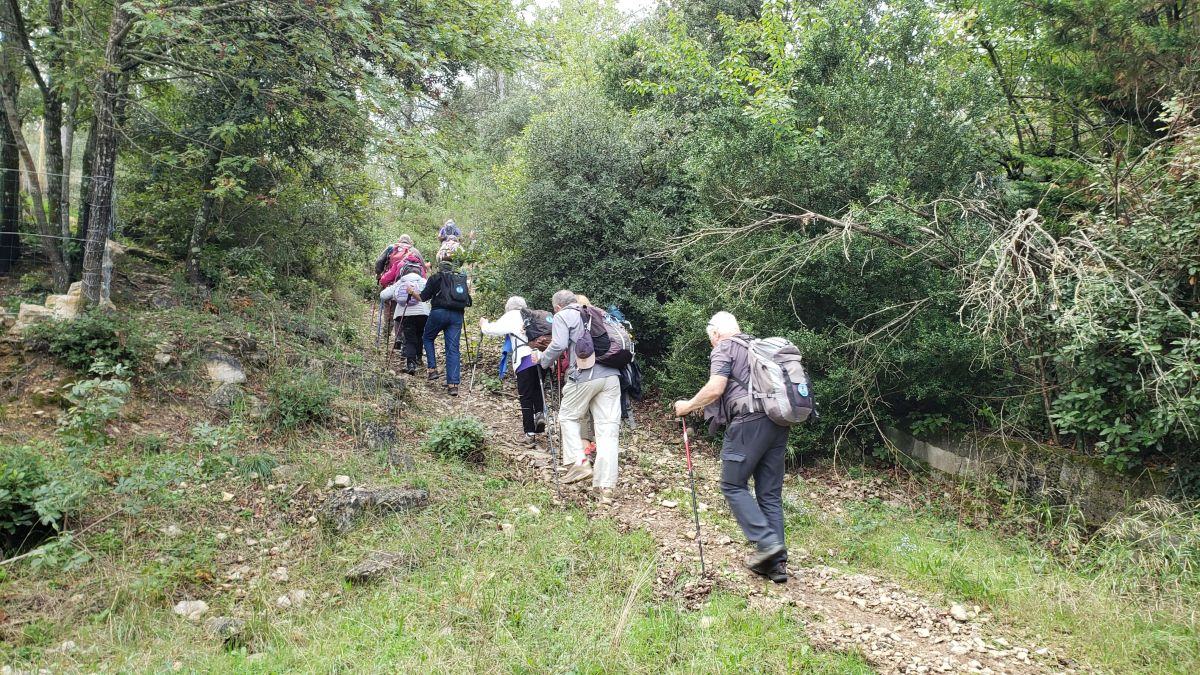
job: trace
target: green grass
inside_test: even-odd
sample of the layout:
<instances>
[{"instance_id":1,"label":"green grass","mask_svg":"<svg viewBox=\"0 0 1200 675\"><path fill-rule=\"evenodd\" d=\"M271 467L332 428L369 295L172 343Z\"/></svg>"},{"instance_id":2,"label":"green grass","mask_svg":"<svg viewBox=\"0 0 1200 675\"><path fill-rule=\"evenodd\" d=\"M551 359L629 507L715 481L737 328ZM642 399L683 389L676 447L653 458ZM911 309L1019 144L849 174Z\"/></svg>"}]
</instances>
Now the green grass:
<instances>
[{"instance_id":1,"label":"green grass","mask_svg":"<svg viewBox=\"0 0 1200 675\"><path fill-rule=\"evenodd\" d=\"M317 533L306 555L290 564L290 581L284 585L261 578L241 600L229 592L189 591L159 577L177 578L190 565L212 565L212 533L191 530L173 541L144 537L127 551L113 533L93 538L100 566L108 574L130 574L116 600L71 625L32 625L21 649L0 649L2 662L68 669L147 672L169 670L177 664L189 672L727 672L870 673L858 656L815 652L806 642L800 620L791 609L768 613L748 607L743 598L717 592L700 611L687 611L679 600L656 598L653 586L659 564L656 543L645 533L620 534L610 520L588 520L583 512L555 510L544 487L521 485L457 463L442 463L419 453L414 470L388 478L374 457L353 456L336 459L320 452L305 456L300 440L282 459L300 466L300 479L315 484L335 470L366 479L428 486L434 503L424 511L367 521L345 536ZM196 625L171 614L171 604L184 597L202 597L213 606L208 616L235 615L249 620L250 650L226 651ZM414 570L397 579L359 588L341 581L342 572L370 550L406 551L419 561ZM280 610L273 601L290 587L307 589L311 601L301 609ZM63 656L47 651L68 639L77 642L78 650ZM501 530L504 522L516 525L512 535ZM290 538L302 537L303 528L291 528Z\"/></svg>"},{"instance_id":2,"label":"green grass","mask_svg":"<svg viewBox=\"0 0 1200 675\"><path fill-rule=\"evenodd\" d=\"M1008 630L1037 644L1111 672L1200 672L1200 637L1192 600L1200 591L1200 580L1184 569L1165 584L1160 576L1148 590L1143 565L1094 565L1081 557L1071 562L1051 553L1046 545L1018 535L968 527L932 505L914 511L877 502L846 502L842 515L825 512L813 500L794 500L788 512L788 528L792 546L805 548L827 563L853 569L880 572L912 587L991 608ZM1121 543L1096 541L1095 546L1110 552Z\"/></svg>"}]
</instances>

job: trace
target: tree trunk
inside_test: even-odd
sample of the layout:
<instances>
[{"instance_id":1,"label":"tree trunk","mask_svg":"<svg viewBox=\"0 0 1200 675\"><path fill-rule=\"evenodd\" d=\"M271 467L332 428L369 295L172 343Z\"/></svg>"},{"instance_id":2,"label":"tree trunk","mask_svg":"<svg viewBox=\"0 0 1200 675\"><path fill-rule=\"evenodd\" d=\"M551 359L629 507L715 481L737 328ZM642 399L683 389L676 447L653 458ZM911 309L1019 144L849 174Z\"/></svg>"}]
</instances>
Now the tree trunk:
<instances>
[{"instance_id":1,"label":"tree trunk","mask_svg":"<svg viewBox=\"0 0 1200 675\"><path fill-rule=\"evenodd\" d=\"M7 275L21 256L22 252L19 234L20 218L20 180L19 155L11 128L6 124L0 124L0 275ZM5 96L17 101L19 90L19 80L10 69L0 83L5 90ZM11 39L7 34L3 40Z\"/></svg>"},{"instance_id":2,"label":"tree trunk","mask_svg":"<svg viewBox=\"0 0 1200 675\"><path fill-rule=\"evenodd\" d=\"M62 257L59 243L59 234L55 229L55 224L48 221L40 180L35 162L22 133L21 122L15 100L0 86L0 96L4 110L4 115L18 151L25 164L33 214L38 226L44 251L50 263L53 285L56 290L65 291L69 283L66 266ZM12 76L6 59L5 77Z\"/></svg>"},{"instance_id":3,"label":"tree trunk","mask_svg":"<svg viewBox=\"0 0 1200 675\"><path fill-rule=\"evenodd\" d=\"M74 93L63 123L62 132L62 145L63 169L61 178L60 207L61 228L64 238L64 258L67 265L69 278L74 279L78 273L78 267L72 263L73 258L78 257L73 252L81 249L74 240L69 239L72 235L70 226L71 202L71 179L74 149L75 122L79 98L78 93Z\"/></svg>"},{"instance_id":4,"label":"tree trunk","mask_svg":"<svg viewBox=\"0 0 1200 675\"><path fill-rule=\"evenodd\" d=\"M194 285L204 285L206 281L199 267L200 256L207 239L211 225L215 200L212 194L213 182L221 154L215 149L210 149L207 154L202 174L202 198L194 218L193 227L189 240L186 266L187 280Z\"/></svg>"},{"instance_id":5,"label":"tree trunk","mask_svg":"<svg viewBox=\"0 0 1200 675\"><path fill-rule=\"evenodd\" d=\"M105 53L105 64L98 80L93 108L94 119L92 133L95 142L93 159L90 169L92 179L89 191L90 213L85 245L82 274L85 303L98 304L101 298L102 270L103 259L113 208L113 183L118 152L117 119L122 80L121 71L124 58L123 40L133 25L134 17L118 2L114 6Z\"/></svg>"},{"instance_id":6,"label":"tree trunk","mask_svg":"<svg viewBox=\"0 0 1200 675\"><path fill-rule=\"evenodd\" d=\"M69 245L69 225L63 222L62 191L63 158L61 130L63 121L63 107L59 80L63 70L61 51L57 46L52 46L49 61L49 80L43 94L43 144L42 153L45 158L45 181L47 218L52 228L57 228L60 237L62 262L65 277L63 285L59 292L65 291L70 279L65 252ZM63 23L62 10L62 0L48 0L48 22L51 33L55 40L61 39Z\"/></svg>"},{"instance_id":7,"label":"tree trunk","mask_svg":"<svg viewBox=\"0 0 1200 675\"><path fill-rule=\"evenodd\" d=\"M90 219L91 201L91 179L90 172L95 153L95 144L94 123L89 126L82 159L82 170L79 200L79 215L73 235L77 242L86 238ZM72 278L77 278L82 267L83 253L83 246L76 246L71 249L69 262L72 273Z\"/></svg>"}]
</instances>

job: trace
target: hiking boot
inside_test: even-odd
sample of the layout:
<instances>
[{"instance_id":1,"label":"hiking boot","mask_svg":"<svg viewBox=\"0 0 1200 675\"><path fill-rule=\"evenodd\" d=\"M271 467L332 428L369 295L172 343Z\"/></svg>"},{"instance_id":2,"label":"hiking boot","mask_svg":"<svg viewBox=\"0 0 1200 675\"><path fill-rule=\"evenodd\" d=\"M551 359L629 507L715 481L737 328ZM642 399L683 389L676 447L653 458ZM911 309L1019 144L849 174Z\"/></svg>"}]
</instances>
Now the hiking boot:
<instances>
[{"instance_id":1,"label":"hiking boot","mask_svg":"<svg viewBox=\"0 0 1200 675\"><path fill-rule=\"evenodd\" d=\"M773 582L777 584L787 583L789 576L786 566L786 562L783 560L779 560L772 569L768 572L767 577Z\"/></svg>"},{"instance_id":2,"label":"hiking boot","mask_svg":"<svg viewBox=\"0 0 1200 675\"><path fill-rule=\"evenodd\" d=\"M414 361L408 361L405 366L404 372L409 375L415 375L417 371L417 363Z\"/></svg>"},{"instance_id":3,"label":"hiking boot","mask_svg":"<svg viewBox=\"0 0 1200 675\"><path fill-rule=\"evenodd\" d=\"M785 545L776 543L767 545L759 548L757 552L749 557L745 563L748 569L761 576L768 576L786 552Z\"/></svg>"},{"instance_id":4,"label":"hiking boot","mask_svg":"<svg viewBox=\"0 0 1200 675\"><path fill-rule=\"evenodd\" d=\"M427 374L427 380L431 381L435 381L439 379L439 371L435 368L431 368L433 369L428 369Z\"/></svg>"},{"instance_id":5,"label":"hiking boot","mask_svg":"<svg viewBox=\"0 0 1200 675\"><path fill-rule=\"evenodd\" d=\"M572 466L563 477L562 481L569 484L579 482L590 478L593 474L591 464L584 462Z\"/></svg>"},{"instance_id":6,"label":"hiking boot","mask_svg":"<svg viewBox=\"0 0 1200 675\"><path fill-rule=\"evenodd\" d=\"M530 448L536 448L538 443L537 438L537 434L533 433L525 433L525 445Z\"/></svg>"},{"instance_id":7,"label":"hiking boot","mask_svg":"<svg viewBox=\"0 0 1200 675\"><path fill-rule=\"evenodd\" d=\"M457 397L459 394L459 384L447 384L447 392L450 396Z\"/></svg>"},{"instance_id":8,"label":"hiking boot","mask_svg":"<svg viewBox=\"0 0 1200 675\"><path fill-rule=\"evenodd\" d=\"M540 433L545 431L546 423L546 415L542 412L534 413L533 422L536 431Z\"/></svg>"},{"instance_id":9,"label":"hiking boot","mask_svg":"<svg viewBox=\"0 0 1200 675\"><path fill-rule=\"evenodd\" d=\"M610 505L614 503L615 493L613 488L594 487L592 490L592 494L601 505Z\"/></svg>"}]
</instances>

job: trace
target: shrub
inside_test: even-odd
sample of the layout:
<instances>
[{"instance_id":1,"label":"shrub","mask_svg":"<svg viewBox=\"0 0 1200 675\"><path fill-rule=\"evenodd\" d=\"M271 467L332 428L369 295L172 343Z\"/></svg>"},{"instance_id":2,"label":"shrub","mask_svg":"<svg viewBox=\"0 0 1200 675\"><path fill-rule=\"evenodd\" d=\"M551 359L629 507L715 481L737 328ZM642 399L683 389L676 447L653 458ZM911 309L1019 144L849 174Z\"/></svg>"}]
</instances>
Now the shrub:
<instances>
[{"instance_id":1,"label":"shrub","mask_svg":"<svg viewBox=\"0 0 1200 675\"><path fill-rule=\"evenodd\" d=\"M285 373L277 373L270 381L268 387L271 399L271 416L277 425L285 429L296 428L323 420L328 416L330 407L337 394L337 390L322 376L310 372L298 377Z\"/></svg>"},{"instance_id":2,"label":"shrub","mask_svg":"<svg viewBox=\"0 0 1200 675\"><path fill-rule=\"evenodd\" d=\"M475 461L481 461L483 454L483 449L486 439L486 430L481 421L473 417L450 417L441 419L431 428L422 444L422 449L439 457Z\"/></svg>"},{"instance_id":3,"label":"shrub","mask_svg":"<svg viewBox=\"0 0 1200 675\"><path fill-rule=\"evenodd\" d=\"M130 383L122 378L129 373L123 365L110 366L101 360L92 365L91 371L98 377L74 383L65 397L71 406L60 418L57 432L71 458L78 461L85 460L90 454L106 446L109 440L106 426L118 413L128 398L130 391Z\"/></svg>"},{"instance_id":4,"label":"shrub","mask_svg":"<svg viewBox=\"0 0 1200 675\"><path fill-rule=\"evenodd\" d=\"M65 365L78 372L85 373L91 372L97 363L120 364L133 368L137 364L143 341L130 322L106 312L92 310L71 321L48 321L31 327L27 335Z\"/></svg>"},{"instance_id":5,"label":"shrub","mask_svg":"<svg viewBox=\"0 0 1200 675\"><path fill-rule=\"evenodd\" d=\"M34 534L39 525L56 532L66 517L78 510L88 490L86 483L78 477L58 479L51 478L51 472L40 452L27 446L0 446L0 544L6 551L34 543L28 535Z\"/></svg>"},{"instance_id":6,"label":"shrub","mask_svg":"<svg viewBox=\"0 0 1200 675\"><path fill-rule=\"evenodd\" d=\"M38 488L49 482L43 460L29 447L8 447L0 447L0 532L6 539L28 528L38 521L35 493Z\"/></svg>"}]
</instances>

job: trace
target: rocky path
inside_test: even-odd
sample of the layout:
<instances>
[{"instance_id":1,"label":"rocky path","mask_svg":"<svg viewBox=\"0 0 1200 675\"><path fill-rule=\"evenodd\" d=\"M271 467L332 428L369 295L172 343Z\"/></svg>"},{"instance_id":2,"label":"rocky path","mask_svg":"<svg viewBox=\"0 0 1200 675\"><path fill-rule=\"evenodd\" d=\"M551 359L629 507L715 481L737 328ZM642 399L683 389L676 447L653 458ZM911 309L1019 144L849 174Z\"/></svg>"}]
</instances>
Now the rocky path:
<instances>
[{"instance_id":1,"label":"rocky path","mask_svg":"<svg viewBox=\"0 0 1200 675\"><path fill-rule=\"evenodd\" d=\"M660 560L656 591L662 597L678 597L690 607L699 609L715 585L747 597L753 605L768 609L790 606L800 609L809 639L819 648L859 652L881 673L930 673L947 672L1010 673L1077 672L1044 646L1019 644L1000 635L990 616L976 608L921 597L892 581L812 563L805 551L792 551L789 567L793 576L789 583L777 586L747 572L741 562L749 552L727 509L717 483L719 467L714 450L701 442L693 442L702 522L701 533L708 573L701 577L684 458L674 420L660 419L662 412L644 407L637 430L622 429L621 479L613 503L600 503L585 487L561 485L561 503L580 505L590 516L614 518L623 529L643 529L651 533L659 544ZM508 389L501 396L467 389L465 372L462 396L454 400L420 378L412 378L413 394L427 406L444 413L463 412L479 417L490 429L489 451L502 453L512 465L506 472L515 479L544 482L553 490L554 480L545 446L533 452L522 444L516 397ZM789 480L784 497L803 488L798 478ZM844 493L863 490L861 483L842 487Z\"/></svg>"}]
</instances>

